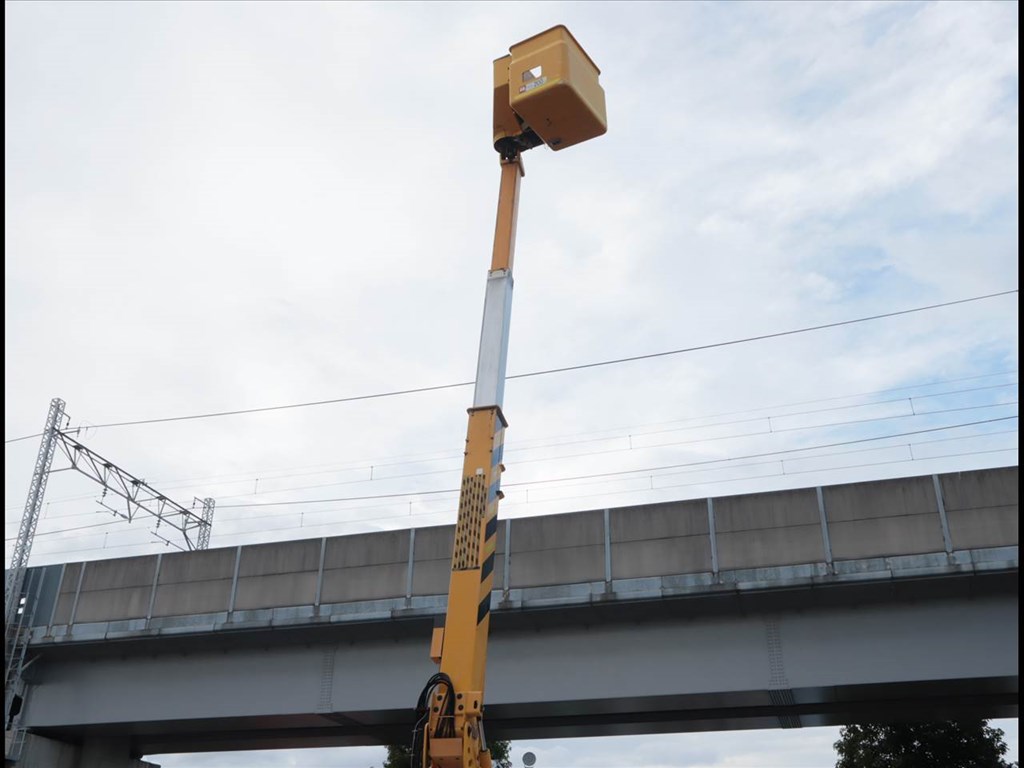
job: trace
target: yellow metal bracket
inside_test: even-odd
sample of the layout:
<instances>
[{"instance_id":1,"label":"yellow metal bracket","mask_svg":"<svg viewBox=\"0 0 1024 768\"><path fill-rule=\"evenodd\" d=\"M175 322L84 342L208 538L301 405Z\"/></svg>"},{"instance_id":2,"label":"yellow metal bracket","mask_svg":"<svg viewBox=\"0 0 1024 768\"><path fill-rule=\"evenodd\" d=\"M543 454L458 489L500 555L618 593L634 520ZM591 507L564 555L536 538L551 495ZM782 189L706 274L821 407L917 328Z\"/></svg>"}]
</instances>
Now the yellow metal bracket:
<instances>
[{"instance_id":1,"label":"yellow metal bracket","mask_svg":"<svg viewBox=\"0 0 1024 768\"><path fill-rule=\"evenodd\" d=\"M440 664L442 655L444 631L444 627L435 627L432 634L430 650L430 658L435 664Z\"/></svg>"}]
</instances>

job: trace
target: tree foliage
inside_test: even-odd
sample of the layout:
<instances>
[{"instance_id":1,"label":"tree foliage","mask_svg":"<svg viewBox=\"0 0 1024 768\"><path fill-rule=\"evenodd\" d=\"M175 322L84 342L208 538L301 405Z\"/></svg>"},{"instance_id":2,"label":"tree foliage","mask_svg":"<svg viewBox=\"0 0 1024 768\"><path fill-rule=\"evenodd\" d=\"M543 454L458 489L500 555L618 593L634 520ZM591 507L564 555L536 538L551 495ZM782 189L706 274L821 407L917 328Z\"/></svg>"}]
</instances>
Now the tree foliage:
<instances>
[{"instance_id":1,"label":"tree foliage","mask_svg":"<svg viewBox=\"0 0 1024 768\"><path fill-rule=\"evenodd\" d=\"M841 728L839 740L834 744L838 757L836 768L1011 768L1010 764L1002 760L1008 748L1003 739L1003 731L990 727L982 720L927 723L852 725Z\"/></svg>"},{"instance_id":2,"label":"tree foliage","mask_svg":"<svg viewBox=\"0 0 1024 768\"><path fill-rule=\"evenodd\" d=\"M411 768L411 749L409 745L387 745L387 757L381 768ZM510 741L489 741L488 745L494 768L512 768L512 763L510 755Z\"/></svg>"}]
</instances>

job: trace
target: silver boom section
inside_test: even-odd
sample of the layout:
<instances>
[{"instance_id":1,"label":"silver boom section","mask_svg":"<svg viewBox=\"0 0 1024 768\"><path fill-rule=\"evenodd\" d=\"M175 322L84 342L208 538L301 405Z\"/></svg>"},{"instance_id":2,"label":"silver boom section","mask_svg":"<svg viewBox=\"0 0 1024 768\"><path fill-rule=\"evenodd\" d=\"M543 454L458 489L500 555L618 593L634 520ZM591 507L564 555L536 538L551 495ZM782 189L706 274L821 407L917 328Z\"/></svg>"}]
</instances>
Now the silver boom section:
<instances>
[{"instance_id":1,"label":"silver boom section","mask_svg":"<svg viewBox=\"0 0 1024 768\"><path fill-rule=\"evenodd\" d=\"M505 268L489 272L487 281L473 404L474 408L493 406L502 407L505 382L511 312L513 281L511 272Z\"/></svg>"}]
</instances>

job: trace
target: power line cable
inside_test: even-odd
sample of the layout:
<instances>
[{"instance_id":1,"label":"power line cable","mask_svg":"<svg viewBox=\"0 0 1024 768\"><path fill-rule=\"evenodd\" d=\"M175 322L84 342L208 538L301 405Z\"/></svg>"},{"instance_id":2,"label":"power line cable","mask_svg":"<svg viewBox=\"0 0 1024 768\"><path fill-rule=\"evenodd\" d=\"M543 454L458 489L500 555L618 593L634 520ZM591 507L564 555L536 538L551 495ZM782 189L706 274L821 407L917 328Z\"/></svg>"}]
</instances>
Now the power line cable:
<instances>
[{"instance_id":1,"label":"power line cable","mask_svg":"<svg viewBox=\"0 0 1024 768\"><path fill-rule=\"evenodd\" d=\"M782 474L801 474L864 466L877 466L894 463L904 463L908 461L917 461L1011 451L1017 449L1013 447L926 456L913 456L913 447L955 441L963 441L1017 433L1017 430L1002 430L961 437L945 437L928 440L884 446L879 446L795 457L793 461L804 461L903 448L908 448L911 452L911 458L836 467L826 467L809 470L785 471ZM694 461L672 466L676 468L692 467L681 472L672 472L651 476L663 479L705 471L732 470L751 467L778 464L783 465L784 460L757 461L740 464L734 463L744 457L727 457L708 461ZM451 512L447 505L443 510L425 512L393 514L342 521L344 524L385 519L427 516ZM236 517L220 517L221 522L245 522L256 519L294 516L294 512L282 512L263 515L240 515ZM120 524L124 520L117 520L71 528L59 529L42 532L36 535L50 535ZM634 474L652 471L649 468L620 472L602 473L581 478L562 478L538 482L563 482L578 479L600 479L611 475ZM360 511L393 507L390 504L351 508L314 510L307 514L321 514ZM768 475L758 475L745 478L711 479L696 483L666 486L662 485L652 490L698 484L709 484L762 477L773 476L778 473L772 473ZM759 458L769 458L776 455L817 450L822 447L830 447L835 443L828 446L809 446L797 449L775 451L756 455ZM526 501L525 505L549 502L549 501L588 498L597 494L577 495L544 500ZM507 509L513 507L524 506L524 502L506 501L503 507ZM572 485L559 485L559 489L579 487L590 487L593 483L576 484ZM138 533L146 531L137 528L122 530L114 533ZM613 494L628 492L639 492L644 489L629 489L625 491L607 491L602 493ZM532 481L519 482L508 486L530 486ZM301 525L291 526L272 530L283 530L289 528L314 527ZM717 468L708 468L708 463L718 463L724 465ZM622 478L617 481L634 479L643 479L643 475L633 478ZM897 436L891 435L872 438L878 440ZM943 429L967 425L954 425ZM15 540L11 538L4 541L9 542Z\"/></svg>"},{"instance_id":2,"label":"power line cable","mask_svg":"<svg viewBox=\"0 0 1024 768\"><path fill-rule=\"evenodd\" d=\"M811 450L859 444L880 440L930 433L1016 419L1019 417L1015 415L953 425L949 425L888 435L841 441L813 446L780 450L730 457L730 460L743 460L795 453ZM564 478L556 478L510 483L504 487L514 487L526 485L535 485L574 480L613 476L619 476L644 472L653 472L690 466L696 466L721 462L722 458L702 461L629 470L623 470Z\"/></svg>"},{"instance_id":3,"label":"power line cable","mask_svg":"<svg viewBox=\"0 0 1024 768\"><path fill-rule=\"evenodd\" d=\"M1016 406L1017 401L883 416L840 422L835 422L786 428L779 428L713 437L706 437L690 440L615 448L604 450L520 460L517 465L541 462L550 462L578 458L588 458L598 455L654 449L697 443L715 442L784 433L872 423L907 418L917 418L934 415L980 409ZM301 486L279 489L271 492L296 491L373 482L382 482L449 473L452 468L410 473L367 479ZM88 516L94 512L79 512L70 514L50 516L54 519ZM394 498L403 497L410 494L380 494L374 498ZM234 496L221 496L220 499L250 497L254 494L239 494ZM821 412L818 410L783 415L787 417ZM225 509L248 505L221 505L217 509ZM675 431L686 431L696 427L685 427ZM89 496L75 497L75 500L93 498ZM699 427L716 426L720 424L712 424ZM375 497L357 497L361 499Z\"/></svg>"},{"instance_id":4,"label":"power line cable","mask_svg":"<svg viewBox=\"0 0 1024 768\"><path fill-rule=\"evenodd\" d=\"M770 428L758 431L659 443L647 445L636 445L575 453L516 460L515 466L543 462L551 462L619 453L646 450L698 443L706 443L769 435L880 422L983 409L1005 407L1017 405L1018 400L1008 402L883 416L839 422L779 428ZM409 478L452 473L456 468L449 468L363 479L280 488L267 493L275 493L370 483L378 483ZM765 421L766 416L758 419L719 423L694 427L686 427L670 431L683 431L714 426L730 425L752 421ZM226 499L252 497L251 493L218 496L218 501ZM821 409L794 414L786 414L782 417L819 413ZM615 437L601 438L602 440L621 439L634 436L621 435ZM642 435L663 434L665 431L640 433ZM221 504L220 509L228 508Z\"/></svg>"},{"instance_id":5,"label":"power line cable","mask_svg":"<svg viewBox=\"0 0 1024 768\"><path fill-rule=\"evenodd\" d=\"M764 478L801 475L829 471L910 463L925 460L981 455L1011 451L1016 448L1006 448L944 454L923 458L916 457L806 470L792 470L733 478L722 478L697 482L662 485L648 489L629 489L617 491L603 491L597 494L575 494L571 496L505 504L506 509L512 507L536 506L543 504L617 495L658 492L677 488L743 482ZM436 511L394 514L307 525L291 525L247 531L236 531L222 532L219 536L233 540L243 536L255 535L276 531L293 531L361 524L389 520L403 520L449 514L450 508ZM39 553L46 556L83 552L99 552L108 549L136 546L142 547L157 541L151 541L67 550L57 550ZM772 461L733 466L732 468L758 466L780 463ZM255 519L286 516L290 513L255 516ZM857 451L823 455L828 456L857 452ZM889 446L894 448L903 446Z\"/></svg>"},{"instance_id":6,"label":"power line cable","mask_svg":"<svg viewBox=\"0 0 1024 768\"><path fill-rule=\"evenodd\" d=\"M992 403L983 406L977 406L958 409L946 409L941 411L923 412L857 420L849 422L830 423L791 428L775 429L774 431L766 432L745 433L714 438L703 438L695 440L681 442L659 443L652 445L630 447L630 449L615 449L608 451L594 452L564 456L527 460L520 462L520 464L541 461L552 461L575 458L584 458L599 454L620 453L627 450L642 450L681 444L685 442L705 442L711 440L731 439L793 431L813 429L821 429L838 426L848 426L852 424L859 424L905 418L911 418L963 411L976 410L980 408L993 408L1006 407L1017 403L1016 402ZM38 535L40 536L89 528L106 526L117 524L118 521L68 528L60 528ZM423 472L379 478L378 480L383 481L443 473L451 471L446 469L429 472ZM297 490L343 484L349 484L353 482L366 482L370 480L360 480L338 483L330 483L284 488L280 490ZM983 433L979 435L971 435L967 437L949 438L941 438L941 440L960 439L968 439L986 436L993 433ZM94 514L94 512L85 512L68 515L58 515L55 517L79 517ZM399 494L401 495L379 495L379 499L390 498L403 498L409 495ZM247 507L251 505L222 505L220 509ZM818 413L819 409L814 411L789 414L784 416L798 416L807 413ZM507 488L516 485L530 485L530 480L522 483L508 483ZM959 393L972 390L958 390L952 393ZM259 517L271 517L279 515L262 515ZM15 538L5 539L5 542L12 542ZM808 447L800 451L810 451L812 447ZM774 455L779 452L773 452L769 455ZM851 406L850 408L856 408L861 406ZM714 460L723 462L730 460ZM875 403L860 403L869 405ZM632 470L635 472L647 470ZM243 519L241 518L225 518L229 519ZM691 426L683 429L692 429ZM906 398L900 398L900 402ZM824 409L827 411L836 409ZM538 482L550 482L548 480ZM283 505L289 502L282 502ZM322 509L315 512L322 512ZM427 492L431 494L436 492Z\"/></svg>"},{"instance_id":7,"label":"power line cable","mask_svg":"<svg viewBox=\"0 0 1024 768\"><path fill-rule=\"evenodd\" d=\"M1003 430L995 432L985 433L964 437L950 437L912 443L902 443L890 446L880 446L806 456L794 457L794 461L831 458L842 456L926 445L957 440L967 440L1005 434L1015 434L1017 430ZM760 461L736 464L733 459L718 459L724 466L717 468L711 468L704 466L679 472L670 472L657 475L658 478L668 478L705 471L732 470L751 467L781 464L783 460ZM435 511L393 514L370 517L364 517L343 521L343 523L356 523L383 519L417 517L451 512L450 502L444 502L445 507ZM218 518L220 523L231 523L282 517L294 517L294 512L287 511L274 513L253 515L243 514L232 517L222 516ZM302 513L306 515L335 514L342 512L352 512L376 509L394 509L394 502L388 504L354 507L318 509ZM913 458L918 461L960 456L965 456L1013 450L1013 448L996 449L966 452ZM902 463L908 460L902 459L883 462L823 468L812 470L789 471L785 474L796 474L825 471L853 467L883 465L889 463ZM507 499L503 504L503 509L515 508L525 503ZM594 483L572 484L558 487L560 489L579 487L590 487ZM696 484L710 484L726 481L723 479L709 479ZM600 494L560 497L566 499L587 498ZM748 479L771 476L776 473L768 475L758 475ZM73 529L56 529L55 533ZM301 524L293 528L309 527ZM658 486L658 488L675 487L678 486ZM220 535L225 535L220 527ZM639 489L632 489L628 492L634 492ZM524 504L540 503L536 501Z\"/></svg>"},{"instance_id":8,"label":"power line cable","mask_svg":"<svg viewBox=\"0 0 1024 768\"><path fill-rule=\"evenodd\" d=\"M654 426L754 413L770 410L885 394L929 387L1008 375L1016 375L1018 370L1014 369L967 377L962 377L915 384L909 384L904 386L793 402L682 418L663 421L616 427L561 436L563 437L582 437L588 435L622 431ZM908 395L899 399L933 397L951 394L972 392L990 388L999 388L1016 385L1016 381L996 385L937 393L923 393L919 395ZM546 438L524 439L516 440L515 445L519 446L535 440L551 440L550 436ZM871 403L858 404L837 407L841 408L873 404ZM876 404L891 401L876 401Z\"/></svg>"},{"instance_id":9,"label":"power line cable","mask_svg":"<svg viewBox=\"0 0 1024 768\"><path fill-rule=\"evenodd\" d=\"M795 335L916 313L1000 297L1018 293L1018 288L1005 291L919 307L784 331L658 352L548 369L507 376L507 381L568 372L676 355ZM229 410L181 416L104 423L89 426L96 428L111 428L232 416L368 400L423 393L472 386L475 382L467 381L454 383L398 390L346 397L254 408ZM10 443L29 438L24 437L4 441Z\"/></svg>"},{"instance_id":10,"label":"power line cable","mask_svg":"<svg viewBox=\"0 0 1024 768\"><path fill-rule=\"evenodd\" d=\"M887 435L862 438L820 445L751 454L731 458L738 460L799 452L815 449L843 446L894 438L1000 422L1019 418L1015 415L958 424L942 426ZM347 501L354 501L442 494L459 492L457 488L338 498L296 500L242 504L220 505L217 509L247 508ZM688 466L721 462L723 459L710 459L705 461L688 464L678 464L616 471L562 478L553 478L504 484L503 487L543 484L563 481L649 472Z\"/></svg>"},{"instance_id":11,"label":"power line cable","mask_svg":"<svg viewBox=\"0 0 1024 768\"><path fill-rule=\"evenodd\" d=\"M34 538L60 533L64 533L114 525L123 521L121 520L113 521L70 528L58 529L34 533ZM15 541L18 537L4 538L5 543Z\"/></svg>"},{"instance_id":12,"label":"power line cable","mask_svg":"<svg viewBox=\"0 0 1024 768\"><path fill-rule=\"evenodd\" d=\"M993 432L981 433L964 437L950 437L886 446L878 446L847 451L838 451L794 458L798 461L833 457L907 447L914 447L956 440L961 441L1007 434L1017 434L1017 430L1002 430ZM393 502L387 504L355 507L331 508L314 510L304 513L309 515L359 511L395 507ZM218 518L220 523L279 517L294 516L292 511L259 515L242 514L232 517L223 515ZM740 464L731 463L732 459L720 459L725 466L718 469L733 469L779 463L776 461L765 461ZM701 467L680 472L665 473L658 476L663 478L703 471L716 471L715 468ZM516 501L506 501L502 504L503 509L516 505ZM450 510L450 503L445 501L445 510ZM980 452L974 451L962 455L973 455ZM920 457L920 461L934 457ZM438 514L436 512L414 514ZM960 454L946 454L946 457ZM712 480L705 482L712 483L718 481ZM360 520L378 518L360 518ZM997 449L1001 451L1013 449ZM573 487L589 487L585 485Z\"/></svg>"},{"instance_id":13,"label":"power line cable","mask_svg":"<svg viewBox=\"0 0 1024 768\"><path fill-rule=\"evenodd\" d=\"M924 459L912 457L907 458L806 470L790 470L783 467L780 471L737 478L725 478L708 481L653 486L649 488L637 488L611 491L607 490L591 494L573 494L569 496L535 500L524 503L512 504L505 506L531 506L570 501L577 502L582 499L591 498L604 498L615 495L650 493L678 488L739 482L772 477L787 477L805 474L813 474L825 471L832 472L847 469L882 466L919 462ZM1015 448L1004 448L936 455L926 460L991 454L1016 450ZM783 460L763 463L783 465ZM667 475L656 475L657 479ZM582 487L580 486L562 486L566 487Z\"/></svg>"},{"instance_id":14,"label":"power line cable","mask_svg":"<svg viewBox=\"0 0 1024 768\"><path fill-rule=\"evenodd\" d=\"M744 419L674 427L668 429L640 431L643 427L660 426L765 411L867 396L980 379L1015 374L1015 370L911 385L902 387L787 403L736 411L628 426L617 427L591 432L551 436L539 440L557 441L528 446L524 446L521 441L509 441L506 445L506 456L537 450L642 436L708 428L775 419L906 402L910 402L913 409L913 400L942 397L1016 386L1016 381L970 388L921 394L824 408L756 416ZM274 480L312 475L362 471L413 464L453 460L462 456L459 452L431 453L427 458L416 460L426 454L410 454L407 461L390 461L383 459L372 459L349 463L338 468L305 473L281 474L270 475L276 470L260 470L243 474L205 476L189 480L215 480L226 477L239 479L224 481L231 484L251 481L257 477L261 480ZM383 476L374 478L301 486L277 490L299 490L321 487L328 487L374 481L382 481L444 473L451 469ZM620 449L540 458L516 460L517 465L539 461L556 460L613 452ZM195 483L167 484L177 482L169 479L160 485L166 490L178 490L198 487ZM49 504L57 504L93 498L93 494L81 494L52 500ZM575 440L560 440L560 438L580 437L605 433L621 433ZM237 498L253 494L218 495L218 499ZM89 513L75 513L67 515L55 515L56 518L76 516ZM22 506L10 506L7 511L19 510ZM15 524L18 520L8 520L8 524ZM748 436L761 433L744 433ZM677 443L668 443L662 445L673 445Z\"/></svg>"}]
</instances>

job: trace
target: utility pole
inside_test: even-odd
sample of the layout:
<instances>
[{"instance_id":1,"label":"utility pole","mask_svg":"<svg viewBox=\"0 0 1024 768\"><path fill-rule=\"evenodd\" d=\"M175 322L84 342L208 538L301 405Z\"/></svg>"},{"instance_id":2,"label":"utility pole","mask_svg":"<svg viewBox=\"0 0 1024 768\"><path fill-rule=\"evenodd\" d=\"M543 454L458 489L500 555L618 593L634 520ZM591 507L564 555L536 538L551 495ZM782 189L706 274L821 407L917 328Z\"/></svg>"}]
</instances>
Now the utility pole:
<instances>
[{"instance_id":1,"label":"utility pole","mask_svg":"<svg viewBox=\"0 0 1024 768\"><path fill-rule=\"evenodd\" d=\"M21 673L27 646L26 634L29 630L31 607L22 597L27 567L40 514L48 478L58 440L59 430L65 416L65 401L55 397L51 402L42 434L38 453L9 569L5 576L5 698L4 723L5 731L11 722L15 703L22 691ZM20 750L22 733L17 732L10 754L15 757Z\"/></svg>"},{"instance_id":2,"label":"utility pole","mask_svg":"<svg viewBox=\"0 0 1024 768\"><path fill-rule=\"evenodd\" d=\"M215 503L213 498L196 499L193 506L201 505L200 513L187 509L155 490L144 481L127 472L82 444L61 429L66 418L65 401L55 397L50 404L10 566L5 575L5 726L11 724L13 706L23 689L22 671L27 650L34 600L28 594L33 588L24 583L49 475L58 447L75 470L103 486L104 499L99 504L116 516L131 522L140 512L155 517L157 527L164 524L180 533L185 542L185 548L153 531L155 536L180 549L208 549ZM123 506L115 507L106 501L107 491L123 500Z\"/></svg>"},{"instance_id":3,"label":"utility pole","mask_svg":"<svg viewBox=\"0 0 1024 768\"><path fill-rule=\"evenodd\" d=\"M5 579L5 626L8 634L15 622L20 604L22 586L41 510L47 482L58 440L59 429L65 416L65 401L55 397L51 402L41 438L40 445L9 569Z\"/></svg>"}]
</instances>

